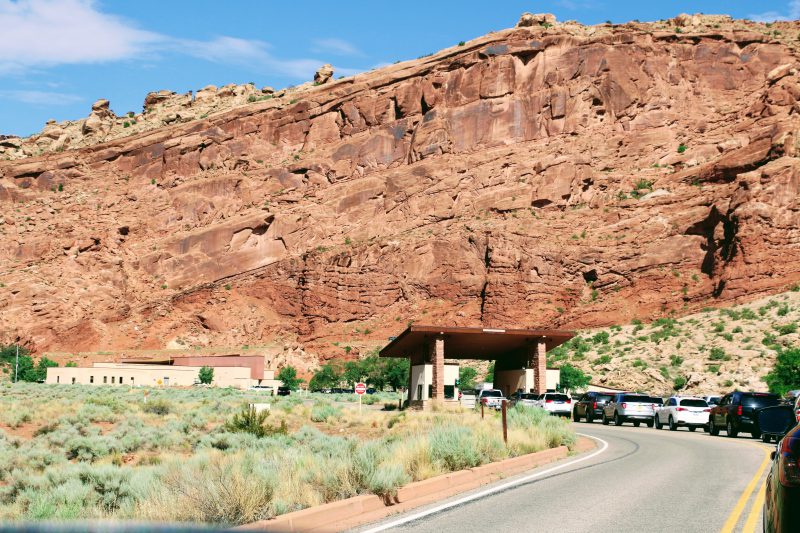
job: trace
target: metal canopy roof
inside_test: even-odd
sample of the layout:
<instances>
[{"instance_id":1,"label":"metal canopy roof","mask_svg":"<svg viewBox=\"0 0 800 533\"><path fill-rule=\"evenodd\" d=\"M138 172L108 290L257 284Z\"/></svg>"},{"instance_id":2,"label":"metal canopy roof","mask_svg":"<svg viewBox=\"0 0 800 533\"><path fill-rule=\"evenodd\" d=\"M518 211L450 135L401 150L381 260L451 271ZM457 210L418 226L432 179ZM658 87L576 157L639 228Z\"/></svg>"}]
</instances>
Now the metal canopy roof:
<instances>
[{"instance_id":1,"label":"metal canopy roof","mask_svg":"<svg viewBox=\"0 0 800 533\"><path fill-rule=\"evenodd\" d=\"M446 359L463 359L494 360L501 356L524 349L537 340L545 340L547 351L571 339L576 333L566 330L479 328L411 325L379 352L381 357L399 358L408 357L415 353L419 353L428 342L440 334L445 338L444 347Z\"/></svg>"}]
</instances>

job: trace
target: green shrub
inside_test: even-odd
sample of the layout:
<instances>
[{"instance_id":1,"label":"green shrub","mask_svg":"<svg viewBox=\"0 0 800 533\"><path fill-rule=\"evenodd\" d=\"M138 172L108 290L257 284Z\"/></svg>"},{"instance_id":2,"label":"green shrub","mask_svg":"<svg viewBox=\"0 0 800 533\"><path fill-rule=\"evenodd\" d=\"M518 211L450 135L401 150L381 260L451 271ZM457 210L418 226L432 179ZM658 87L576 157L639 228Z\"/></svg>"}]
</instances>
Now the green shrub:
<instances>
[{"instance_id":1,"label":"green shrub","mask_svg":"<svg viewBox=\"0 0 800 533\"><path fill-rule=\"evenodd\" d=\"M288 430L285 421L281 421L280 426L272 426L266 423L266 420L269 415L269 411L265 410L258 412L255 407L244 406L239 413L235 414L231 420L224 425L225 430L231 432L242 432L249 433L260 438L268 436L286 434Z\"/></svg>"},{"instance_id":2,"label":"green shrub","mask_svg":"<svg viewBox=\"0 0 800 533\"><path fill-rule=\"evenodd\" d=\"M472 433L468 428L456 426L441 426L432 430L429 437L430 452L432 460L446 471L456 471L481 465L481 457L476 448Z\"/></svg>"},{"instance_id":3,"label":"green shrub","mask_svg":"<svg viewBox=\"0 0 800 533\"><path fill-rule=\"evenodd\" d=\"M679 377L676 377L673 383L673 389L677 391L685 387L687 380L686 378L682 376L677 376Z\"/></svg>"},{"instance_id":4,"label":"green shrub","mask_svg":"<svg viewBox=\"0 0 800 533\"><path fill-rule=\"evenodd\" d=\"M682 143L678 145L677 152L681 154L685 152L687 150L687 146L684 144ZM679 30L679 28L675 30Z\"/></svg>"},{"instance_id":5,"label":"green shrub","mask_svg":"<svg viewBox=\"0 0 800 533\"><path fill-rule=\"evenodd\" d=\"M142 405L142 410L147 413L155 414L160 415L165 415L169 414L172 410L172 405L167 400L163 399L152 399Z\"/></svg>"},{"instance_id":6,"label":"green shrub","mask_svg":"<svg viewBox=\"0 0 800 533\"><path fill-rule=\"evenodd\" d=\"M597 358L593 361L593 365L600 365L607 364L611 362L611 356L607 354Z\"/></svg>"},{"instance_id":7,"label":"green shrub","mask_svg":"<svg viewBox=\"0 0 800 533\"><path fill-rule=\"evenodd\" d=\"M797 331L798 327L796 323L788 323L790 324L781 325L774 328L780 335L785 335L794 333Z\"/></svg>"},{"instance_id":8,"label":"green shrub","mask_svg":"<svg viewBox=\"0 0 800 533\"><path fill-rule=\"evenodd\" d=\"M312 408L310 417L313 422L326 422L332 418L337 418L341 416L341 410L338 408L330 404L325 404L317 403Z\"/></svg>"},{"instance_id":9,"label":"green shrub","mask_svg":"<svg viewBox=\"0 0 800 533\"><path fill-rule=\"evenodd\" d=\"M730 356L720 347L712 347L709 353L709 359L714 361L721 360L730 360Z\"/></svg>"},{"instance_id":10,"label":"green shrub","mask_svg":"<svg viewBox=\"0 0 800 533\"><path fill-rule=\"evenodd\" d=\"M670 362L671 366L680 366L684 361L684 359L680 356L676 355L672 355L670 358Z\"/></svg>"}]
</instances>

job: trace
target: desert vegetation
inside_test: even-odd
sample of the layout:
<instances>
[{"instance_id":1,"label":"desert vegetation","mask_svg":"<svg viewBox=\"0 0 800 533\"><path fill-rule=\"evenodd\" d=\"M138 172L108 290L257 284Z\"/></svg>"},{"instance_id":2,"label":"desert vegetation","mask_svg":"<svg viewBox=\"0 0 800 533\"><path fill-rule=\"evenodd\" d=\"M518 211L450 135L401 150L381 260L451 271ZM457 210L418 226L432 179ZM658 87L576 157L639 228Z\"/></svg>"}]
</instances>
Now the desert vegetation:
<instances>
[{"instance_id":1,"label":"desert vegetation","mask_svg":"<svg viewBox=\"0 0 800 533\"><path fill-rule=\"evenodd\" d=\"M230 525L248 522L363 493L390 494L406 483L452 471L564 444L571 445L575 438L565 421L547 416L543 411L520 407L509 411L509 445L503 443L499 418L493 413L482 421L478 413L466 410L429 412L383 411L379 405L396 405L398 396L390 392L368 396L368 406L359 414L352 395L305 394L269 399L270 410L249 409L249 403L265 403L267 398L257 392L209 388L185 389L149 389L100 387L6 383L0 387L0 521L93 519L100 518L192 522Z\"/></svg>"}]
</instances>

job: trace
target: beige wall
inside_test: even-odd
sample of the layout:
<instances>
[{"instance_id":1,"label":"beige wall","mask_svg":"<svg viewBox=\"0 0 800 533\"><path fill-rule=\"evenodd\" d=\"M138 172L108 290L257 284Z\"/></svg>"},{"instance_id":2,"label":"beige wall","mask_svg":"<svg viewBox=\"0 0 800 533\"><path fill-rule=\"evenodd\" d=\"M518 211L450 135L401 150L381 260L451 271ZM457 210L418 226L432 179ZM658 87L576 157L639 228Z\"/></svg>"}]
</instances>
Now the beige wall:
<instances>
[{"instance_id":1,"label":"beige wall","mask_svg":"<svg viewBox=\"0 0 800 533\"><path fill-rule=\"evenodd\" d=\"M120 379L124 385L133 386L192 386L197 380L200 367L161 365L150 365L115 363L95 363L93 367L85 368L76 367L48 368L46 382L52 384L58 383L63 384L120 385ZM216 367L214 371L213 386L245 388L258 383L250 378L250 369L246 367Z\"/></svg>"},{"instance_id":2,"label":"beige wall","mask_svg":"<svg viewBox=\"0 0 800 533\"><path fill-rule=\"evenodd\" d=\"M433 364L426 364L424 365L416 365L412 367L411 386L410 392L412 401L419 400L429 400L428 388L433 382ZM444 367L444 386L454 386L455 382L459 375L459 365L447 364ZM455 396L457 400L458 389L455 389ZM417 396L421 391L421 397Z\"/></svg>"}]
</instances>

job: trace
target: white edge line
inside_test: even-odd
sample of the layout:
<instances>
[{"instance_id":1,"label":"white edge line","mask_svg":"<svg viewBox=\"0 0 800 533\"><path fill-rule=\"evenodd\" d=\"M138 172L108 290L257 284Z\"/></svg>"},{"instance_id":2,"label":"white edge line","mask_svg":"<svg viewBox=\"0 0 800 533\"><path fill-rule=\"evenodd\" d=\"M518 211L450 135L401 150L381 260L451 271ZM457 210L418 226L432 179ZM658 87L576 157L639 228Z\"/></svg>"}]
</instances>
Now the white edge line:
<instances>
[{"instance_id":1,"label":"white edge line","mask_svg":"<svg viewBox=\"0 0 800 533\"><path fill-rule=\"evenodd\" d=\"M606 441L600 438L580 433L576 434L594 439L602 443L602 447L598 450L588 455L563 464L510 481L481 491L473 494L399 519L363 531L360 533L376 533L390 529L425 517L465 503L473 501L492 494L529 481L556 471L590 459L606 451L609 445Z\"/></svg>"}]
</instances>

